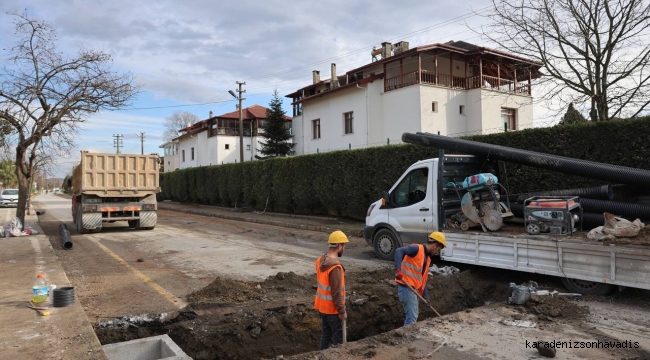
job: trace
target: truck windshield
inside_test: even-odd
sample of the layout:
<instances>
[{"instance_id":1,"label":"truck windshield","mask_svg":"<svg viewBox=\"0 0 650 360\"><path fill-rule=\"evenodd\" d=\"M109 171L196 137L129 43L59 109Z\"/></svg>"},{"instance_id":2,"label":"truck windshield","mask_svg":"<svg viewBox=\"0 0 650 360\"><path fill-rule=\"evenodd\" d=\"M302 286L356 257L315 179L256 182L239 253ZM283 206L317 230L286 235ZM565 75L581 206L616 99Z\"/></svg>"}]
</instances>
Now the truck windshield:
<instances>
[{"instance_id":1,"label":"truck windshield","mask_svg":"<svg viewBox=\"0 0 650 360\"><path fill-rule=\"evenodd\" d=\"M419 202L425 199L427 190L428 168L418 168L420 169L415 169L408 173L396 187L391 195L393 198L393 202L396 207L402 207L411 205Z\"/></svg>"},{"instance_id":2,"label":"truck windshield","mask_svg":"<svg viewBox=\"0 0 650 360\"><path fill-rule=\"evenodd\" d=\"M2 191L2 195L18 195L18 190L16 189L7 189Z\"/></svg>"}]
</instances>

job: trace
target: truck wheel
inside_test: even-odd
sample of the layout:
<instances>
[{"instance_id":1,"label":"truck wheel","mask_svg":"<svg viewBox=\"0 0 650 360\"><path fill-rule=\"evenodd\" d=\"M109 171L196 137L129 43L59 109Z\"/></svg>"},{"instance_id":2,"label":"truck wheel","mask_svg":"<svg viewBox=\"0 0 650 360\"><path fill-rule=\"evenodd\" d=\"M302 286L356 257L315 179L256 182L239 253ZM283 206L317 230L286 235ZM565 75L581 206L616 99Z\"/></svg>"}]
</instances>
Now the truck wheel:
<instances>
[{"instance_id":1,"label":"truck wheel","mask_svg":"<svg viewBox=\"0 0 650 360\"><path fill-rule=\"evenodd\" d=\"M610 284L588 281L567 278L562 279L563 284L569 291L583 294L600 295L606 295L614 290L614 286Z\"/></svg>"},{"instance_id":2,"label":"truck wheel","mask_svg":"<svg viewBox=\"0 0 650 360\"><path fill-rule=\"evenodd\" d=\"M156 227L154 226L150 227L142 228L145 230L152 230Z\"/></svg>"},{"instance_id":3,"label":"truck wheel","mask_svg":"<svg viewBox=\"0 0 650 360\"><path fill-rule=\"evenodd\" d=\"M399 242L393 232L388 229L381 229L374 235L373 240L374 245L375 253L379 259L384 260L394 260L395 253L395 249L399 246Z\"/></svg>"},{"instance_id":4,"label":"truck wheel","mask_svg":"<svg viewBox=\"0 0 650 360\"><path fill-rule=\"evenodd\" d=\"M139 221L137 220L128 220L128 224L129 228L132 228L137 229L139 224L138 225Z\"/></svg>"},{"instance_id":5,"label":"truck wheel","mask_svg":"<svg viewBox=\"0 0 650 360\"><path fill-rule=\"evenodd\" d=\"M76 227L78 233L81 234L85 234L89 232L88 230L83 228L83 219L82 208L79 206L77 206Z\"/></svg>"}]
</instances>

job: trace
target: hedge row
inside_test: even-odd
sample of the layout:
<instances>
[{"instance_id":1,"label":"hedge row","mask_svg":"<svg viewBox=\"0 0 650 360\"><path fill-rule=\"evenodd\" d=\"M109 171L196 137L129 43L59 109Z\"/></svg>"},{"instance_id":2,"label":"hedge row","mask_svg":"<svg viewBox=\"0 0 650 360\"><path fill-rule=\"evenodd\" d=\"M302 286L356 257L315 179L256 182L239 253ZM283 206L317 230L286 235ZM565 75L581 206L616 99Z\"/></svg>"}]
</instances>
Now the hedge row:
<instances>
[{"instance_id":1,"label":"hedge row","mask_svg":"<svg viewBox=\"0 0 650 360\"><path fill-rule=\"evenodd\" d=\"M439 149L404 144L370 148L272 159L260 161L185 169L161 174L161 199L231 207L243 203L262 210L268 201L267 211L302 214L322 214L364 219L369 204L381 197L382 191L388 190L406 168L416 161L437 156ZM488 135L465 137L470 140L606 163L650 169L650 118L596 123L577 124ZM599 185L604 182L513 164L505 164L502 182L508 187L511 194L531 191Z\"/></svg>"}]
</instances>

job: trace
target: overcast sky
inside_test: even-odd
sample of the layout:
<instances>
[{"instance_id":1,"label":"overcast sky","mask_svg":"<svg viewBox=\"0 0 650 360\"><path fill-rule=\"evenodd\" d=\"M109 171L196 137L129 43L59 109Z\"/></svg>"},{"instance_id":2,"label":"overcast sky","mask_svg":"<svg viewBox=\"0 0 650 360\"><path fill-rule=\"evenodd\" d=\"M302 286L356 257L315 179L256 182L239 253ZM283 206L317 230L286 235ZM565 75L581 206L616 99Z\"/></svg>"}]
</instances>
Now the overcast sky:
<instances>
[{"instance_id":1,"label":"overcast sky","mask_svg":"<svg viewBox=\"0 0 650 360\"><path fill-rule=\"evenodd\" d=\"M10 11L26 11L29 17L45 20L57 29L60 51L71 54L81 47L100 49L113 56L115 71L132 73L143 91L132 106L141 109L98 113L84 124L77 143L79 149L113 153L112 134L124 134L124 153L140 153L140 143L135 133L146 132L145 153L160 152L164 118L176 111L188 111L205 120L211 110L217 115L235 110L235 101L226 91L236 88L235 81L246 81L244 107L256 104L267 106L274 88L283 96L310 83L312 70L321 70L321 78L329 78L330 63L336 62L339 74L370 62L370 49L384 41L408 40L412 47L431 43L461 40L487 45L467 25L477 29L487 21L471 12L485 10L489 3L485 1L376 1L249 1L166 0L150 1L75 1L2 0L1 4L0 45L4 48L15 41ZM59 176L70 171L78 156L78 150L73 150L74 159L62 160ZM289 99L284 99L285 110L290 112ZM215 102L208 105L174 106Z\"/></svg>"}]
</instances>

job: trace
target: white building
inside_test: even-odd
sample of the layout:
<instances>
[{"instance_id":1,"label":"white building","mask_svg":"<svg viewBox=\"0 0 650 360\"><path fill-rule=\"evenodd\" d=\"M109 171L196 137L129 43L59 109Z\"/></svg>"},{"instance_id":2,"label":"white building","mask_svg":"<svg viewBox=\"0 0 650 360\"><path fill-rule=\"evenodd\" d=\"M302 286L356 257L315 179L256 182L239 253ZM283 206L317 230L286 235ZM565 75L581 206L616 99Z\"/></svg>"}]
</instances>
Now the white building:
<instances>
[{"instance_id":1,"label":"white building","mask_svg":"<svg viewBox=\"0 0 650 360\"><path fill-rule=\"evenodd\" d=\"M409 49L407 41L394 44L382 43L382 49L372 50L373 62L337 76L335 63L331 66L332 77L321 81L319 71L313 71L313 83L285 96L292 99L293 111L293 132L296 154L304 154L399 142L403 132L426 132L444 135L484 134L533 127L533 107L531 93L531 80L539 77L541 64L506 53L461 42L428 45Z\"/></svg>"},{"instance_id":2,"label":"white building","mask_svg":"<svg viewBox=\"0 0 650 360\"><path fill-rule=\"evenodd\" d=\"M183 134L168 143L161 145L165 150L166 155L169 148L170 154L176 154L178 167L170 166L170 170L167 169L167 160L165 155L165 172L184 168L240 162L239 111L229 113L209 118L198 122L182 130ZM266 119L266 108L258 104L242 109L244 148L244 161L255 160L256 155L263 156L259 153L260 143L265 139L258 135ZM291 118L285 117L288 130L291 131Z\"/></svg>"},{"instance_id":3,"label":"white building","mask_svg":"<svg viewBox=\"0 0 650 360\"><path fill-rule=\"evenodd\" d=\"M162 157L164 172L170 172L175 170L179 168L180 164L179 163L179 145L177 140L172 140L158 147L163 149L163 157Z\"/></svg>"}]
</instances>

